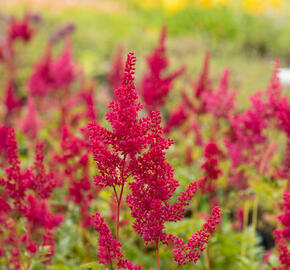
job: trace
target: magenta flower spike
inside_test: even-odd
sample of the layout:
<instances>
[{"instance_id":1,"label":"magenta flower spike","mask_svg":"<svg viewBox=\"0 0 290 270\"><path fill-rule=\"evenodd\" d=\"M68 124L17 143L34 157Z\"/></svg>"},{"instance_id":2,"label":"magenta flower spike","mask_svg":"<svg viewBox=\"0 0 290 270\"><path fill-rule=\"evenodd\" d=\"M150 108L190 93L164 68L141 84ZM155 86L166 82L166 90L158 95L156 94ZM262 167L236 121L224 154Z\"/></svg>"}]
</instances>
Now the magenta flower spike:
<instances>
[{"instance_id":1,"label":"magenta flower spike","mask_svg":"<svg viewBox=\"0 0 290 270\"><path fill-rule=\"evenodd\" d=\"M194 234L187 242L165 232L165 222L176 222L182 219L184 212L197 191L197 183L193 182L189 184L185 191L178 197L176 202L169 203L179 184L174 177L174 170L166 160L166 150L172 145L173 140L163 137L163 129L161 125L160 111L152 111L149 117L138 118L138 113L143 106L137 101L138 98L134 83L135 65L136 59L133 53L129 53L127 59L121 87L115 90L116 99L110 103L106 118L111 126L110 131L93 121L88 125L91 148L98 170L98 175L94 177L96 185L102 187L109 187L113 189L113 195L118 203L116 222L116 240L102 216L97 212L92 218L95 229L100 233L99 244L99 253L100 263L112 269L114 265L122 269L140 269L127 260L123 258L123 254L120 250L121 246L119 239L119 229L120 207L125 185L129 187L131 192L126 197L134 221L132 227L143 239L146 245L154 245L156 249L157 266L160 270L159 259L159 244L169 245L174 242L174 257L179 267L192 261L196 262L204 249L220 220L221 211L218 206L212 209L212 213L201 230ZM215 154L211 147L208 152ZM129 176L131 181L128 183Z\"/></svg>"}]
</instances>

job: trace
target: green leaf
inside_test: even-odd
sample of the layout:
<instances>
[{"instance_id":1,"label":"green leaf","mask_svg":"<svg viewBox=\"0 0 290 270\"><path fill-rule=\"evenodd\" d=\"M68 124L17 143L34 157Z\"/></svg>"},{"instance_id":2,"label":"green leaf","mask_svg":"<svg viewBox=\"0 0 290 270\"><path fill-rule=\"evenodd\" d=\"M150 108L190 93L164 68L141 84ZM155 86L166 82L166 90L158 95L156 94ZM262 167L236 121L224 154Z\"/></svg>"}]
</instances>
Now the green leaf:
<instances>
[{"instance_id":1,"label":"green leaf","mask_svg":"<svg viewBox=\"0 0 290 270\"><path fill-rule=\"evenodd\" d=\"M96 262L92 262L88 263L81 265L81 267L94 269L97 270L102 270L106 268L102 265L100 264L99 264Z\"/></svg>"}]
</instances>

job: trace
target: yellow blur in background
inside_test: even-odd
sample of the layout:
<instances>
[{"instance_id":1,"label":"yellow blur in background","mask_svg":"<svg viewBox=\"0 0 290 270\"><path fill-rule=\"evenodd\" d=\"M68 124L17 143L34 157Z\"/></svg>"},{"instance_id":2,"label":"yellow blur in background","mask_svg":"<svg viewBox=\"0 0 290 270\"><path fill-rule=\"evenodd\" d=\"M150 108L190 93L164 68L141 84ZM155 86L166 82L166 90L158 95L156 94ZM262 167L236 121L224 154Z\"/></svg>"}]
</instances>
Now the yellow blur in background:
<instances>
[{"instance_id":1,"label":"yellow blur in background","mask_svg":"<svg viewBox=\"0 0 290 270\"><path fill-rule=\"evenodd\" d=\"M276 12L281 10L284 5L285 0L225 0L134 0L135 4L142 8L147 9L161 8L165 11L169 13L174 13L187 7L191 5L207 8L215 7L220 5L224 5L235 8L237 7L241 8L246 12L254 14L261 14L272 11Z\"/></svg>"}]
</instances>

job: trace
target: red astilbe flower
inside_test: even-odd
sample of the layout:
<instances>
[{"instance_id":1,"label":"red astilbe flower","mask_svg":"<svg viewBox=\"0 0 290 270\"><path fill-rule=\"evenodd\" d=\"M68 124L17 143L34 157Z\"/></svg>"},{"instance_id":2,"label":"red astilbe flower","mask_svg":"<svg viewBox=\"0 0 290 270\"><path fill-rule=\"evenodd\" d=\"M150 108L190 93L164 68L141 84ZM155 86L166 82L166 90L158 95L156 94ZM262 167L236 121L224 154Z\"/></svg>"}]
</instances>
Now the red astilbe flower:
<instances>
[{"instance_id":1,"label":"red astilbe flower","mask_svg":"<svg viewBox=\"0 0 290 270\"><path fill-rule=\"evenodd\" d=\"M98 175L94 177L95 183L98 188L107 187L113 188L115 199L117 203L116 238L118 241L119 233L119 220L124 187L132 171L133 166L132 162L138 154L139 154L147 147L148 141L148 132L150 128L150 118L146 117L138 119L138 112L142 109L142 105L137 101L138 97L135 89L134 80L136 58L133 53L129 53L127 59L121 87L115 90L116 99L110 103L109 107L110 111L106 113L106 118L112 127L112 130L108 130L95 122L89 123L88 127L89 131L89 137L92 151L99 171ZM118 186L121 189L118 191Z\"/></svg>"},{"instance_id":2,"label":"red astilbe flower","mask_svg":"<svg viewBox=\"0 0 290 270\"><path fill-rule=\"evenodd\" d=\"M175 110L174 108L168 120L167 121L166 125L164 129L165 134L170 132L172 128L180 126L186 120L188 116L186 112L185 107L183 103L181 103Z\"/></svg>"},{"instance_id":3,"label":"red astilbe flower","mask_svg":"<svg viewBox=\"0 0 290 270\"><path fill-rule=\"evenodd\" d=\"M227 146L232 163L232 169L230 182L234 183L238 179L245 182L237 185L240 187L246 187L247 185L243 170L237 168L242 164L247 164L259 169L260 173L266 173L268 169L268 164L263 164L264 162L269 163L275 151L275 147L270 142L265 132L267 128L276 127L288 133L287 127L289 127L287 111L288 104L286 98L281 97L282 87L278 75L279 61L277 60L269 85L266 90L266 96L264 96L262 92L257 92L255 95L251 96L251 107L244 112L229 117L230 123L230 130L225 139L225 145ZM281 121L280 115L286 122ZM265 155L265 149L269 149L268 150Z\"/></svg>"},{"instance_id":4,"label":"red astilbe flower","mask_svg":"<svg viewBox=\"0 0 290 270\"><path fill-rule=\"evenodd\" d=\"M279 256L280 266L272 268L274 269L272 270L284 270L289 269L290 265L290 252L287 246L287 244L290 240L290 193L286 190L283 197L283 201L282 208L285 212L278 217L278 218L280 222L284 227L283 229L277 229L274 231L275 243L277 247L277 249L280 255Z\"/></svg>"},{"instance_id":5,"label":"red astilbe flower","mask_svg":"<svg viewBox=\"0 0 290 270\"><path fill-rule=\"evenodd\" d=\"M277 59L276 60L274 68L273 73L268 86L266 90L266 92L268 99L266 104L265 109L267 112L267 117L275 117L275 115L279 110L280 104L282 100L281 93L282 95L282 85L279 77L280 61L281 60Z\"/></svg>"},{"instance_id":6,"label":"red astilbe flower","mask_svg":"<svg viewBox=\"0 0 290 270\"><path fill-rule=\"evenodd\" d=\"M203 226L202 229L195 233L188 239L186 244L183 239L178 238L171 235L167 239L173 241L175 245L175 249L173 251L175 261L179 264L176 268L180 266L185 265L191 262L196 263L201 256L201 252L205 250L207 244L208 244L210 236L215 232L217 226L220 222L221 212L220 208L216 206L212 210L211 215Z\"/></svg>"},{"instance_id":7,"label":"red astilbe flower","mask_svg":"<svg viewBox=\"0 0 290 270\"><path fill-rule=\"evenodd\" d=\"M134 80L134 67L136 59L133 53L129 53L127 60L121 87L115 90L116 100L111 102L109 106L110 111L106 114L106 118L112 126L112 132L94 122L90 123L88 127L89 129L91 148L100 173L95 178L96 184L102 186L123 186L129 175L128 164L126 167L126 159L130 157L132 159L146 147L148 140L146 134L150 127L149 122L149 118L145 118L137 119L138 113L141 110L142 106L137 100L138 98L133 80ZM117 172L122 171L121 175Z\"/></svg>"},{"instance_id":8,"label":"red astilbe flower","mask_svg":"<svg viewBox=\"0 0 290 270\"><path fill-rule=\"evenodd\" d=\"M209 70L210 54L206 52L202 69L202 70L197 81L192 85L194 97L196 101L189 98L187 94L183 89L182 94L182 100L177 108L171 114L167 123L165 130L166 133L170 131L172 128L180 126L184 122L189 118L190 114L198 114L196 115L204 114L210 110L210 107L212 110L212 114L215 109L217 110L220 109L218 103L215 96L216 94L220 99L222 94L218 92L227 92L228 84L227 79L228 73L222 78L219 89L215 94L213 93L209 76ZM196 131L196 124L193 128L194 132ZM229 105L228 102L223 106L225 107ZM212 103L212 108L207 103ZM199 136L198 134L195 135Z\"/></svg>"},{"instance_id":9,"label":"red astilbe flower","mask_svg":"<svg viewBox=\"0 0 290 270\"><path fill-rule=\"evenodd\" d=\"M219 86L216 92L205 92L203 95L203 99L205 100L206 106L206 110L211 113L212 113L214 117L219 118L227 118L229 114L235 107L235 99L237 92L238 91L233 91L229 92L229 79L230 69L226 68L221 78Z\"/></svg>"},{"instance_id":10,"label":"red astilbe flower","mask_svg":"<svg viewBox=\"0 0 290 270\"><path fill-rule=\"evenodd\" d=\"M120 249L122 245L119 241L115 240L109 227L102 216L98 212L94 215L92 215L92 220L94 227L94 229L98 232L100 236L98 240L99 247L98 252L98 256L100 260L100 263L104 265L112 268L113 263L116 262L118 268L132 270L142 270L141 266L137 266L132 263L128 260L124 259L124 255Z\"/></svg>"},{"instance_id":11,"label":"red astilbe flower","mask_svg":"<svg viewBox=\"0 0 290 270\"><path fill-rule=\"evenodd\" d=\"M116 54L111 64L111 68L110 72L107 74L107 78L108 82L112 85L111 89L116 89L120 87L122 82L122 78L124 70L124 66L123 61L124 63L123 56L123 50L121 46L118 46ZM112 94L114 94L113 91Z\"/></svg>"},{"instance_id":12,"label":"red astilbe flower","mask_svg":"<svg viewBox=\"0 0 290 270\"><path fill-rule=\"evenodd\" d=\"M20 163L18 156L18 148L17 143L15 137L15 133L14 129L9 129L7 139L7 159L10 166L6 171L7 179L0 178L0 184L5 190L6 195L12 199L13 199L16 212L20 212L24 210L24 204L25 192L29 183L29 172L21 172Z\"/></svg>"},{"instance_id":13,"label":"red astilbe flower","mask_svg":"<svg viewBox=\"0 0 290 270\"><path fill-rule=\"evenodd\" d=\"M146 243L152 244L155 242L166 240L166 235L163 231L165 227L164 224L168 219L177 219L174 215L170 216L170 210L169 205L164 205L172 196L178 186L178 181L173 178L173 169L165 159L165 154L164 150L168 148L173 142L169 139L162 137L162 129L160 126L161 117L159 112L151 112L152 124L152 132L150 140L149 150L141 156L137 158L133 173L134 179L130 186L132 193L127 196L127 199L132 215L135 219L133 227L142 237Z\"/></svg>"},{"instance_id":14,"label":"red astilbe flower","mask_svg":"<svg viewBox=\"0 0 290 270\"><path fill-rule=\"evenodd\" d=\"M44 54L36 64L35 63L34 69L28 81L28 88L32 96L44 96L53 90L58 89L67 89L75 79L75 65L72 59L71 48L70 40L68 38L62 52L56 60L53 59L51 51L51 46L48 46Z\"/></svg>"},{"instance_id":15,"label":"red astilbe flower","mask_svg":"<svg viewBox=\"0 0 290 270\"><path fill-rule=\"evenodd\" d=\"M85 117L89 119L90 120L96 120L97 118L97 114L94 103L93 92L94 94L93 90L94 88L92 87L90 91L84 92L81 93L81 96L85 102L86 106L86 113Z\"/></svg>"},{"instance_id":16,"label":"red astilbe flower","mask_svg":"<svg viewBox=\"0 0 290 270\"><path fill-rule=\"evenodd\" d=\"M283 174L287 180L288 178L288 183L287 188L288 186L288 192L290 192L290 181L289 183L290 175L290 104L289 104L285 101L280 104L279 110L277 114L278 120L278 126L280 130L284 131L287 137L287 141L286 145L284 162L283 173Z\"/></svg>"},{"instance_id":17,"label":"red astilbe flower","mask_svg":"<svg viewBox=\"0 0 290 270\"><path fill-rule=\"evenodd\" d=\"M49 203L47 199L52 191L53 186L54 187L51 173L46 173L43 163L43 153L42 144L37 145L35 165L24 170L21 169L18 154L18 147L16 142L14 129L9 129L7 140L7 157L9 166L6 170L6 178L0 178L0 185L2 189L0 193L0 202L1 206L0 215L0 232L1 230L0 244L5 244L4 264L8 267L15 269L20 269L19 265L24 265L23 259L25 250L29 252L30 256L37 253L39 244L44 245L41 241L41 237L47 233L52 234L55 228L61 224L63 218L62 215L52 213ZM22 220L20 228L19 220ZM50 259L53 254L50 252Z\"/></svg>"},{"instance_id":18,"label":"red astilbe flower","mask_svg":"<svg viewBox=\"0 0 290 270\"><path fill-rule=\"evenodd\" d=\"M35 196L31 194L28 194L26 199L27 203L27 207L24 215L27 219L29 223L30 234L31 233L35 231L36 232L38 228L43 228L45 232L46 231L52 230L56 227L60 225L60 224L63 220L63 218L61 214L54 214L48 209L47 202L46 200L41 200Z\"/></svg>"},{"instance_id":19,"label":"red astilbe flower","mask_svg":"<svg viewBox=\"0 0 290 270\"><path fill-rule=\"evenodd\" d=\"M28 81L28 87L29 91L32 96L44 96L48 94L54 87L54 79L51 70L52 60L51 49L49 46L44 54L35 65L32 73Z\"/></svg>"},{"instance_id":20,"label":"red astilbe flower","mask_svg":"<svg viewBox=\"0 0 290 270\"><path fill-rule=\"evenodd\" d=\"M146 108L149 112L157 109L164 105L166 101L167 97L173 86L173 81L183 73L185 69L185 65L170 75L164 77L164 71L168 68L169 64L169 60L166 54L165 39L166 41L167 28L163 27L160 35L159 44L151 54L147 56L146 60L149 67L149 71L145 74L142 80L140 88L140 92L143 100L146 106Z\"/></svg>"},{"instance_id":21,"label":"red astilbe flower","mask_svg":"<svg viewBox=\"0 0 290 270\"><path fill-rule=\"evenodd\" d=\"M3 44L2 43L1 41L0 46L0 62L4 61L5 57L5 51L4 53L5 49L5 48Z\"/></svg>"},{"instance_id":22,"label":"red astilbe flower","mask_svg":"<svg viewBox=\"0 0 290 270\"><path fill-rule=\"evenodd\" d=\"M7 145L7 140L9 128L3 125L4 126L0 126L0 155L4 154L3 155L5 156L6 155Z\"/></svg>"},{"instance_id":23,"label":"red astilbe flower","mask_svg":"<svg viewBox=\"0 0 290 270\"><path fill-rule=\"evenodd\" d=\"M216 181L218 178L221 173L222 175L222 171L218 168L219 164L217 157L219 150L215 142L211 142L206 145L205 149L204 156L206 159L204 163L202 164L200 168L205 171L205 176L199 180L199 189L200 187L202 193L208 193L215 192L216 190Z\"/></svg>"},{"instance_id":24,"label":"red astilbe flower","mask_svg":"<svg viewBox=\"0 0 290 270\"><path fill-rule=\"evenodd\" d=\"M51 70L53 78L54 78L54 87L58 89L64 88L67 89L75 79L75 65L72 59L71 44L70 38L67 38L63 50L59 56L52 64Z\"/></svg>"},{"instance_id":25,"label":"red astilbe flower","mask_svg":"<svg viewBox=\"0 0 290 270\"><path fill-rule=\"evenodd\" d=\"M55 187L56 187L56 182L54 178L54 174L51 172L47 172L45 167L44 164L44 143L40 142L36 145L35 150L36 148L35 159L34 164L32 168L32 176L30 180L29 187L30 188L35 191L36 195L40 198L46 199L50 197L50 195Z\"/></svg>"},{"instance_id":26,"label":"red astilbe flower","mask_svg":"<svg viewBox=\"0 0 290 270\"><path fill-rule=\"evenodd\" d=\"M226 135L224 140L225 144L228 149L228 154L231 160L232 174L231 183L237 183L237 178L246 182L238 184L239 187L247 187L247 179L243 177L243 170L237 168L242 164L247 164L259 168L264 158L265 151L263 150L269 148L269 142L264 133L269 124L266 117L263 103L260 97L260 92L251 97L252 107L239 114L229 116L230 126L230 131Z\"/></svg>"},{"instance_id":27,"label":"red astilbe flower","mask_svg":"<svg viewBox=\"0 0 290 270\"><path fill-rule=\"evenodd\" d=\"M195 145L203 146L204 145L204 141L201 130L200 123L199 125L198 121L193 121L192 125L191 126L193 131L195 135Z\"/></svg>"},{"instance_id":28,"label":"red astilbe flower","mask_svg":"<svg viewBox=\"0 0 290 270\"><path fill-rule=\"evenodd\" d=\"M211 82L209 76L210 57L210 53L207 52L205 55L203 66L200 74L198 79L193 85L194 97L198 100L199 104L200 105L196 106L196 111L198 114L202 114L206 112L206 104L203 98L204 93L209 92L211 92Z\"/></svg>"},{"instance_id":29,"label":"red astilbe flower","mask_svg":"<svg viewBox=\"0 0 290 270\"><path fill-rule=\"evenodd\" d=\"M97 121L97 111L95 105L95 97L94 99L95 91L95 83L92 82L88 84L84 76L82 76L82 81L81 79L82 86L81 84L81 89L76 98L77 99L81 98L81 99L84 103L85 107L85 111L86 111L83 115L83 117L91 121Z\"/></svg>"},{"instance_id":30,"label":"red astilbe flower","mask_svg":"<svg viewBox=\"0 0 290 270\"><path fill-rule=\"evenodd\" d=\"M166 163L165 151L173 142L169 139L162 137L162 129L160 126L161 121L160 112L151 112L152 125L151 129L152 133L148 151L137 158L133 173L133 181L129 184L132 193L127 196L127 201L131 210L131 214L134 219L133 228L142 237L146 244L155 245L158 251L159 242L168 245L173 240L175 247L174 252L176 261L181 265L186 264L192 261L196 262L203 248L198 249L208 242L209 235L212 234L219 220L220 214L216 213L221 211L217 206L213 211L213 217L206 226L199 232L193 235L186 246L183 240L168 234L164 231L166 222L175 222L181 220L184 216L183 214L197 190L197 183L190 183L184 193L183 191L174 204L168 204L179 185L177 180L174 179L173 169L167 161ZM185 248L190 255L182 263L177 254L180 247L180 243L183 243Z\"/></svg>"},{"instance_id":31,"label":"red astilbe flower","mask_svg":"<svg viewBox=\"0 0 290 270\"><path fill-rule=\"evenodd\" d=\"M39 128L39 120L37 115L37 111L35 105L33 97L29 96L28 99L28 101L27 112L23 122L22 121L21 129L24 134L26 134L31 140L36 139Z\"/></svg>"},{"instance_id":32,"label":"red astilbe flower","mask_svg":"<svg viewBox=\"0 0 290 270\"><path fill-rule=\"evenodd\" d=\"M279 123L278 124L279 128L285 132L287 137L290 138L290 104L284 102L280 104L279 110L277 115Z\"/></svg>"},{"instance_id":33,"label":"red astilbe flower","mask_svg":"<svg viewBox=\"0 0 290 270\"><path fill-rule=\"evenodd\" d=\"M115 261L119 264L118 233L120 204L125 183L130 175L134 179L128 184L132 193L127 196L127 201L131 210L132 217L135 218L133 226L134 230L138 232L147 244L156 244L158 250L159 241L169 245L168 236L165 232L165 222L169 221L174 222L183 218L183 213L196 192L197 184L192 182L179 197L177 202L169 205L169 201L179 185L173 174L173 169L165 158L165 151L172 144L172 140L162 137L163 130L160 125L161 121L160 111L151 112L149 117L138 119L138 111L143 107L137 101L137 96L133 80L135 60L134 54L129 53L126 64L125 73L121 87L115 91L116 100L111 102L106 118L112 126L112 131L106 129L95 123L90 123L89 128L91 147L100 174L95 177L96 184L103 187L112 187L118 204L117 217L117 236L115 241L109 232L108 237L103 239L100 246L106 246L99 256L104 257L103 252L110 247L114 247L111 260L105 259L103 264ZM104 225L98 214L96 225L103 228L96 227L98 231L103 231ZM120 196L117 193L116 186L121 186Z\"/></svg>"},{"instance_id":34,"label":"red astilbe flower","mask_svg":"<svg viewBox=\"0 0 290 270\"><path fill-rule=\"evenodd\" d=\"M62 131L61 150L61 154L56 155L57 166L56 167L57 172L62 181L68 180L69 185L68 190L68 200L72 201L79 206L79 211L81 219L82 225L86 227L90 226L90 217L89 210L94 197L95 198L97 194L99 189L93 186L90 179L89 167L90 165L88 153L89 151L89 146L87 142L87 137L83 134L84 137L79 137L73 134L72 130L67 126L65 126Z\"/></svg>"},{"instance_id":35,"label":"red astilbe flower","mask_svg":"<svg viewBox=\"0 0 290 270\"><path fill-rule=\"evenodd\" d=\"M195 112L195 108L192 101L189 99L184 89L181 92L182 95L182 99L179 105L174 109L172 111L168 119L165 127L164 130L165 133L169 133L173 128L176 128L182 125L189 117L190 113Z\"/></svg>"},{"instance_id":36,"label":"red astilbe flower","mask_svg":"<svg viewBox=\"0 0 290 270\"><path fill-rule=\"evenodd\" d=\"M19 20L14 17L11 18L8 30L7 31L7 35L9 42L12 42L18 39L23 41L26 42L30 41L30 40L34 33L34 30L30 24L30 21L28 16L26 16L21 20Z\"/></svg>"},{"instance_id":37,"label":"red astilbe flower","mask_svg":"<svg viewBox=\"0 0 290 270\"><path fill-rule=\"evenodd\" d=\"M4 103L6 107L6 112L7 116L15 110L21 107L22 106L22 102L20 98L18 97L17 96L15 92L15 84L13 80L8 80L7 84L6 85L6 89L5 94Z\"/></svg>"}]
</instances>

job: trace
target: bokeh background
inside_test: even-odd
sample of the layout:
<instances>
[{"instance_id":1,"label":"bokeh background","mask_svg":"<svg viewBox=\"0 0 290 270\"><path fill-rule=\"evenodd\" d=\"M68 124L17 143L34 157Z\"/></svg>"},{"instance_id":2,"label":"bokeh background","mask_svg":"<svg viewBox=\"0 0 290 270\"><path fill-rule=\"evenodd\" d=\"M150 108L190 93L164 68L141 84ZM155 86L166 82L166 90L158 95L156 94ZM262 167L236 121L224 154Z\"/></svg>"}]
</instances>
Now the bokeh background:
<instances>
[{"instance_id":1,"label":"bokeh background","mask_svg":"<svg viewBox=\"0 0 290 270\"><path fill-rule=\"evenodd\" d=\"M28 52L32 61L36 60L47 40L48 36L64 24L71 22L75 24L76 30L72 36L74 56L82 65L88 76L97 78L98 82L102 84L102 77L110 69L110 61L116 53L117 47L122 45L124 52L134 51L140 60L151 51L157 43L161 27L166 24L168 28L168 53L171 58L172 69L183 64L187 64L187 71L182 80L190 80L199 73L205 51L210 51L212 56L212 74L213 80L217 79L226 65L232 69L232 87L239 89L239 106L243 107L249 104L248 95L259 89L264 89L270 76L275 58L280 57L282 67L290 66L290 3L286 0L143 0L42 0L1 0L0 9L2 16L9 13L22 14L28 11L38 12L43 16L42 25L39 34L30 47ZM139 60L137 69L145 62ZM177 82L176 89L180 86Z\"/></svg>"}]
</instances>

